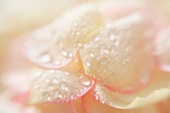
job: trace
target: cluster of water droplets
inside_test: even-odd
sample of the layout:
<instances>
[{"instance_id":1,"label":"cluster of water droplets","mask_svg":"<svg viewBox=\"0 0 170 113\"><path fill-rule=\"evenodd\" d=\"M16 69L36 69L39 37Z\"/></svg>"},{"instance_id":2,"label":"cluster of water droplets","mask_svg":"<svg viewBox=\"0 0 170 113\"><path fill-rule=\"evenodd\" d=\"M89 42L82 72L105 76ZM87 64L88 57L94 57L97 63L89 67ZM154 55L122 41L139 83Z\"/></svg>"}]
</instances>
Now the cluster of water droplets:
<instances>
[{"instance_id":1,"label":"cluster of water droplets","mask_svg":"<svg viewBox=\"0 0 170 113\"><path fill-rule=\"evenodd\" d=\"M95 36L91 41L84 45L80 52L81 57L84 64L85 69L86 73L101 81L104 84L112 86L116 84L117 85L121 85L121 81L125 82L130 80L128 79L131 78L135 78L136 75L135 70L141 70L137 68L141 58L142 54L146 54L146 58L150 58L151 55L147 53L140 46L145 46L151 44L147 42L149 42L149 38L145 36L145 29L147 32L146 24L143 18L140 13L132 13L132 14L125 17L117 20L105 25ZM148 46L147 51L152 49L150 48ZM140 52L137 49L137 48L141 49Z\"/></svg>"},{"instance_id":2,"label":"cluster of water droplets","mask_svg":"<svg viewBox=\"0 0 170 113\"><path fill-rule=\"evenodd\" d=\"M38 78L36 78L33 84L32 94L34 95L33 99L33 102L55 102L57 103L68 102L72 100L74 100L86 93L92 86L93 85L93 81L92 81L88 78L82 74L78 75L80 76L75 76L74 74L64 71L57 71L51 70L47 72L42 74L39 74Z\"/></svg>"},{"instance_id":3,"label":"cluster of water droplets","mask_svg":"<svg viewBox=\"0 0 170 113\"><path fill-rule=\"evenodd\" d=\"M94 95L96 100L101 102L103 104L109 104L110 100L108 99L109 97L104 94L102 90L103 88L98 85L94 88Z\"/></svg>"},{"instance_id":4,"label":"cluster of water droplets","mask_svg":"<svg viewBox=\"0 0 170 113\"><path fill-rule=\"evenodd\" d=\"M90 7L82 7L84 8L79 8L69 12L58 18L56 21L42 29L36 31L31 34L26 42L27 56L33 61L44 66L44 65L50 67L58 67L62 66L66 64L74 57L77 52L78 49L90 38L89 34L90 34L102 24L102 19L101 15L97 9Z\"/></svg>"}]
</instances>

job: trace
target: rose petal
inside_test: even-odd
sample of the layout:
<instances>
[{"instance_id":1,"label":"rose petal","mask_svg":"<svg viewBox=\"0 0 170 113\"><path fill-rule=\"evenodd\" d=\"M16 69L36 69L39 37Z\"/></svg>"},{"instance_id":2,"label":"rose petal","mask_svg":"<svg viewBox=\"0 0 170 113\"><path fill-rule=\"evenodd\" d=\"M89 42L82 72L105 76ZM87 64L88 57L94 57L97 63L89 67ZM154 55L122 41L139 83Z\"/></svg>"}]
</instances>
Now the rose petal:
<instances>
[{"instance_id":1,"label":"rose petal","mask_svg":"<svg viewBox=\"0 0 170 113\"><path fill-rule=\"evenodd\" d=\"M160 101L169 97L170 95L170 88L169 79L170 81L169 73L161 71L162 70L155 69L153 74L155 78L153 79L152 80L150 84L148 84L148 86L137 92L132 94L122 94L118 92L114 92L104 87L100 84L96 84L95 88L94 89L94 95L96 99L97 100L110 106L122 109L126 109L137 108L150 105L154 103L156 103Z\"/></svg>"},{"instance_id":2,"label":"rose petal","mask_svg":"<svg viewBox=\"0 0 170 113\"><path fill-rule=\"evenodd\" d=\"M82 98L79 98L79 99L72 101L71 104L75 112L76 113L86 113L84 108Z\"/></svg>"},{"instance_id":3,"label":"rose petal","mask_svg":"<svg viewBox=\"0 0 170 113\"><path fill-rule=\"evenodd\" d=\"M78 98L85 94L88 90L90 90L93 85L93 80L92 80L84 74L82 73L65 71L57 70L51 70L40 74L34 81L31 92L31 101L32 103L53 102L58 103L69 102Z\"/></svg>"},{"instance_id":4,"label":"rose petal","mask_svg":"<svg viewBox=\"0 0 170 113\"><path fill-rule=\"evenodd\" d=\"M145 108L136 109L128 110L127 109L125 110L117 109L106 105L99 102L92 98L90 94L87 94L83 97L84 107L85 108L87 113L107 113L105 112L110 113L158 113L160 112L156 109L157 108L153 106L149 106Z\"/></svg>"},{"instance_id":5,"label":"rose petal","mask_svg":"<svg viewBox=\"0 0 170 113\"><path fill-rule=\"evenodd\" d=\"M91 76L98 80L109 89L114 90L123 89L119 92L132 92L147 84L150 80L150 76L152 64L152 56L151 51L152 49L151 44L151 40L152 36L150 33L150 28L147 20L145 17L145 15L139 12L136 12L117 20L105 25L105 27L97 32L94 38L87 43L83 47L80 51L80 54L86 73ZM132 88L129 91L124 91L128 88Z\"/></svg>"},{"instance_id":6,"label":"rose petal","mask_svg":"<svg viewBox=\"0 0 170 113\"><path fill-rule=\"evenodd\" d=\"M36 31L29 35L24 44L24 50L23 48L24 53L28 59L42 66L49 68L58 68L62 67L71 61L71 59L75 56L77 52L79 47L92 37L89 35L95 30L102 25L103 20L101 14L97 8L93 5L91 4L87 4L89 5L82 6L69 11L60 17L54 22L48 26Z\"/></svg>"},{"instance_id":7,"label":"rose petal","mask_svg":"<svg viewBox=\"0 0 170 113\"><path fill-rule=\"evenodd\" d=\"M71 105L67 103L63 104L65 103L61 104L38 104L37 103L36 108L40 110L40 113L75 113L73 110Z\"/></svg>"},{"instance_id":8,"label":"rose petal","mask_svg":"<svg viewBox=\"0 0 170 113\"><path fill-rule=\"evenodd\" d=\"M161 112L164 113L170 113L169 104L170 106L170 98L163 100L159 103L157 105Z\"/></svg>"}]
</instances>

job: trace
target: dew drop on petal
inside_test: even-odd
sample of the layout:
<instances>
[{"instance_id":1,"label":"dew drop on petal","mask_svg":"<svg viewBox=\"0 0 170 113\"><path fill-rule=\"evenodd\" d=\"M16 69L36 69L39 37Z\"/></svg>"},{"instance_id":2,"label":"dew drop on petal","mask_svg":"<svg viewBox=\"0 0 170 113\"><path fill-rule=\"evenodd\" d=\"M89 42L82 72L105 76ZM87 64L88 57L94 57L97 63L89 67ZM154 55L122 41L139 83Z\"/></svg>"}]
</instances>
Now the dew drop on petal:
<instances>
[{"instance_id":1,"label":"dew drop on petal","mask_svg":"<svg viewBox=\"0 0 170 113\"><path fill-rule=\"evenodd\" d=\"M85 61L87 62L85 62L88 67L90 67L91 66L89 62Z\"/></svg>"},{"instance_id":2,"label":"dew drop on petal","mask_svg":"<svg viewBox=\"0 0 170 113\"><path fill-rule=\"evenodd\" d=\"M64 80L63 82L59 83L59 85L61 89L61 90L65 90L66 84Z\"/></svg>"},{"instance_id":3,"label":"dew drop on petal","mask_svg":"<svg viewBox=\"0 0 170 113\"><path fill-rule=\"evenodd\" d=\"M67 51L64 50L60 53L65 57L67 57L68 54Z\"/></svg>"},{"instance_id":4,"label":"dew drop on petal","mask_svg":"<svg viewBox=\"0 0 170 113\"><path fill-rule=\"evenodd\" d=\"M100 99L100 96L97 94L95 94L95 99L98 100Z\"/></svg>"},{"instance_id":5,"label":"dew drop on petal","mask_svg":"<svg viewBox=\"0 0 170 113\"><path fill-rule=\"evenodd\" d=\"M45 55L39 57L38 61L42 63L46 63L50 62L52 58L51 57L49 54L45 54Z\"/></svg>"},{"instance_id":6,"label":"dew drop on petal","mask_svg":"<svg viewBox=\"0 0 170 113\"><path fill-rule=\"evenodd\" d=\"M89 51L88 53L90 57L94 57L94 55L92 51Z\"/></svg>"},{"instance_id":7,"label":"dew drop on petal","mask_svg":"<svg viewBox=\"0 0 170 113\"><path fill-rule=\"evenodd\" d=\"M49 97L48 96L47 101L52 101L51 97Z\"/></svg>"},{"instance_id":8,"label":"dew drop on petal","mask_svg":"<svg viewBox=\"0 0 170 113\"><path fill-rule=\"evenodd\" d=\"M62 62L59 60L57 60L53 63L56 65L61 65Z\"/></svg>"},{"instance_id":9,"label":"dew drop on petal","mask_svg":"<svg viewBox=\"0 0 170 113\"><path fill-rule=\"evenodd\" d=\"M85 86L86 87L92 86L91 85L91 81L89 80L90 79L84 76L81 76L79 80L81 84Z\"/></svg>"},{"instance_id":10,"label":"dew drop on petal","mask_svg":"<svg viewBox=\"0 0 170 113\"><path fill-rule=\"evenodd\" d=\"M107 63L107 58L106 57L102 57L100 60L100 62L102 65L106 65Z\"/></svg>"}]
</instances>

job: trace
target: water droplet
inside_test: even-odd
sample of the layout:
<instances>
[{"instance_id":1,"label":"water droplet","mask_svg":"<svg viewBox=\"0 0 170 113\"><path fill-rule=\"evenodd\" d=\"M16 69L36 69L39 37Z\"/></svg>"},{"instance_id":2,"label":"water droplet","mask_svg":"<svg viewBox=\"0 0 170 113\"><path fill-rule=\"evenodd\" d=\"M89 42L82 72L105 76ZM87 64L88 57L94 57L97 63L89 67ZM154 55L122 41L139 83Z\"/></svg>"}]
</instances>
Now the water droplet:
<instances>
[{"instance_id":1,"label":"water droplet","mask_svg":"<svg viewBox=\"0 0 170 113\"><path fill-rule=\"evenodd\" d=\"M77 43L80 48L82 45L80 41L77 42Z\"/></svg>"},{"instance_id":2,"label":"water droplet","mask_svg":"<svg viewBox=\"0 0 170 113\"><path fill-rule=\"evenodd\" d=\"M71 59L73 56L73 54L72 53L68 53L68 55Z\"/></svg>"},{"instance_id":3,"label":"water droplet","mask_svg":"<svg viewBox=\"0 0 170 113\"><path fill-rule=\"evenodd\" d=\"M102 57L100 60L100 63L103 65L107 64L107 58L106 57Z\"/></svg>"},{"instance_id":4,"label":"water droplet","mask_svg":"<svg viewBox=\"0 0 170 113\"><path fill-rule=\"evenodd\" d=\"M59 60L57 60L53 63L55 63L55 65L61 65L61 61Z\"/></svg>"},{"instance_id":5,"label":"water droplet","mask_svg":"<svg viewBox=\"0 0 170 113\"><path fill-rule=\"evenodd\" d=\"M58 94L58 98L62 99L63 97L63 95L62 94Z\"/></svg>"},{"instance_id":6,"label":"water droplet","mask_svg":"<svg viewBox=\"0 0 170 113\"><path fill-rule=\"evenodd\" d=\"M101 103L104 104L105 104L105 100L101 100Z\"/></svg>"},{"instance_id":7,"label":"water droplet","mask_svg":"<svg viewBox=\"0 0 170 113\"><path fill-rule=\"evenodd\" d=\"M76 62L74 63L78 62L78 59L77 59L73 61Z\"/></svg>"},{"instance_id":8,"label":"water droplet","mask_svg":"<svg viewBox=\"0 0 170 113\"><path fill-rule=\"evenodd\" d=\"M94 90L97 94L98 90L96 87Z\"/></svg>"},{"instance_id":9,"label":"water droplet","mask_svg":"<svg viewBox=\"0 0 170 113\"><path fill-rule=\"evenodd\" d=\"M53 90L54 96L54 98L57 98L59 93L59 91L60 90L57 89Z\"/></svg>"},{"instance_id":10,"label":"water droplet","mask_svg":"<svg viewBox=\"0 0 170 113\"><path fill-rule=\"evenodd\" d=\"M52 101L52 99L53 98L49 97L48 96L47 101Z\"/></svg>"},{"instance_id":11,"label":"water droplet","mask_svg":"<svg viewBox=\"0 0 170 113\"><path fill-rule=\"evenodd\" d=\"M115 35L112 34L110 37L110 40L115 41L116 38Z\"/></svg>"},{"instance_id":12,"label":"water droplet","mask_svg":"<svg viewBox=\"0 0 170 113\"><path fill-rule=\"evenodd\" d=\"M52 82L53 84L57 84L58 82L55 78Z\"/></svg>"},{"instance_id":13,"label":"water droplet","mask_svg":"<svg viewBox=\"0 0 170 113\"><path fill-rule=\"evenodd\" d=\"M55 74L55 70L49 70L49 73L53 74L54 72Z\"/></svg>"},{"instance_id":14,"label":"water droplet","mask_svg":"<svg viewBox=\"0 0 170 113\"><path fill-rule=\"evenodd\" d=\"M68 93L69 89L66 85L65 87L65 91L67 91Z\"/></svg>"},{"instance_id":15,"label":"water droplet","mask_svg":"<svg viewBox=\"0 0 170 113\"><path fill-rule=\"evenodd\" d=\"M59 85L62 91L64 91L66 86L66 85L65 81L64 81L59 84Z\"/></svg>"},{"instance_id":16,"label":"water droplet","mask_svg":"<svg viewBox=\"0 0 170 113\"><path fill-rule=\"evenodd\" d=\"M101 99L100 98L100 97L97 93L95 96L96 101L97 100Z\"/></svg>"},{"instance_id":17,"label":"water droplet","mask_svg":"<svg viewBox=\"0 0 170 113\"><path fill-rule=\"evenodd\" d=\"M49 83L50 81L51 80L47 79L46 78L45 83Z\"/></svg>"},{"instance_id":18,"label":"water droplet","mask_svg":"<svg viewBox=\"0 0 170 113\"><path fill-rule=\"evenodd\" d=\"M72 92L70 95L70 99L73 100L74 98L74 94Z\"/></svg>"},{"instance_id":19,"label":"water droplet","mask_svg":"<svg viewBox=\"0 0 170 113\"><path fill-rule=\"evenodd\" d=\"M91 57L94 57L94 55L92 51L90 51L89 54Z\"/></svg>"},{"instance_id":20,"label":"water droplet","mask_svg":"<svg viewBox=\"0 0 170 113\"><path fill-rule=\"evenodd\" d=\"M100 37L97 37L93 40L96 42L100 40Z\"/></svg>"},{"instance_id":21,"label":"water droplet","mask_svg":"<svg viewBox=\"0 0 170 113\"><path fill-rule=\"evenodd\" d=\"M65 72L66 75L69 75L69 72ZM65 81L65 79L62 80Z\"/></svg>"},{"instance_id":22,"label":"water droplet","mask_svg":"<svg viewBox=\"0 0 170 113\"><path fill-rule=\"evenodd\" d=\"M86 61L85 63L89 68L91 66L89 62Z\"/></svg>"},{"instance_id":23,"label":"water droplet","mask_svg":"<svg viewBox=\"0 0 170 113\"><path fill-rule=\"evenodd\" d=\"M65 58L68 54L67 51L62 51L61 53Z\"/></svg>"},{"instance_id":24,"label":"water droplet","mask_svg":"<svg viewBox=\"0 0 170 113\"><path fill-rule=\"evenodd\" d=\"M84 76L81 76L79 81L80 81L81 84L87 87L91 86L91 82L90 79Z\"/></svg>"},{"instance_id":25,"label":"water droplet","mask_svg":"<svg viewBox=\"0 0 170 113\"><path fill-rule=\"evenodd\" d=\"M39 59L38 57L38 61L42 63L47 63L51 61L51 56L48 54L44 54L42 57L41 55Z\"/></svg>"}]
</instances>

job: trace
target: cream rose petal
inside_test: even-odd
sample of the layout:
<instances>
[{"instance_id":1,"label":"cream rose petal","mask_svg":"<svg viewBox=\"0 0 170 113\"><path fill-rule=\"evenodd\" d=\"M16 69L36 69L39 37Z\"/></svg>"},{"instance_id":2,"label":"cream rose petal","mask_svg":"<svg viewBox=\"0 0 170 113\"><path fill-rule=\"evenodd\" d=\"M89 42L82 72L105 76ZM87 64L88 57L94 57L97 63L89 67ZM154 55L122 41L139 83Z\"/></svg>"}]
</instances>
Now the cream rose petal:
<instances>
[{"instance_id":1,"label":"cream rose petal","mask_svg":"<svg viewBox=\"0 0 170 113\"><path fill-rule=\"evenodd\" d=\"M31 89L31 103L43 103L47 102L62 103L69 102L73 100L75 100L83 95L89 90L90 90L93 85L93 80L89 78L85 75L82 73L77 73L79 72L74 73L67 71L56 70L53 70L49 71L45 71L43 74L43 72L35 78Z\"/></svg>"},{"instance_id":2,"label":"cream rose petal","mask_svg":"<svg viewBox=\"0 0 170 113\"><path fill-rule=\"evenodd\" d=\"M41 66L49 68L58 68L62 67L71 61L71 60L76 54L80 46L82 46L90 37L89 37L92 32L102 25L103 21L103 18L97 7L93 4L86 4L86 5L79 7L65 13L56 20L49 25L34 32L27 36L26 37L26 42L25 40L23 51L27 58L32 61Z\"/></svg>"},{"instance_id":3,"label":"cream rose petal","mask_svg":"<svg viewBox=\"0 0 170 113\"><path fill-rule=\"evenodd\" d=\"M114 21L107 24L101 29L98 31L96 31L96 34L92 40L91 40L80 49L80 54L83 64L86 73L91 76L98 80L105 86L111 89L111 90L115 90L122 89L121 92L132 92L137 89L145 85L150 81L150 77L152 64L152 56L151 52L152 48L151 44L152 36L154 36L150 33L151 29L149 26L148 21L145 16L142 12L132 12L132 13ZM124 90L129 89L126 91Z\"/></svg>"},{"instance_id":4,"label":"cream rose petal","mask_svg":"<svg viewBox=\"0 0 170 113\"><path fill-rule=\"evenodd\" d=\"M103 103L101 103L97 101L93 98L91 96L89 92L88 94L87 94L83 97L83 101L84 107L87 113L103 113L107 112L108 113L160 113L158 109L154 106L149 106L145 107L138 109L140 108L136 109L130 109L132 110L126 109L119 109L108 106Z\"/></svg>"},{"instance_id":5,"label":"cream rose petal","mask_svg":"<svg viewBox=\"0 0 170 113\"><path fill-rule=\"evenodd\" d=\"M100 84L96 84L96 85L93 91L95 92L93 93L95 98L102 103L104 103L110 106L122 109L129 109L136 108L145 107L152 104L159 102L169 97L170 95L170 83L169 85L170 76L169 78L170 73L164 72L160 70L156 69L158 70L154 70L155 72L153 73L155 77L150 83L150 84L141 90L135 93L131 94L122 94L118 92L114 92L104 87Z\"/></svg>"}]
</instances>

